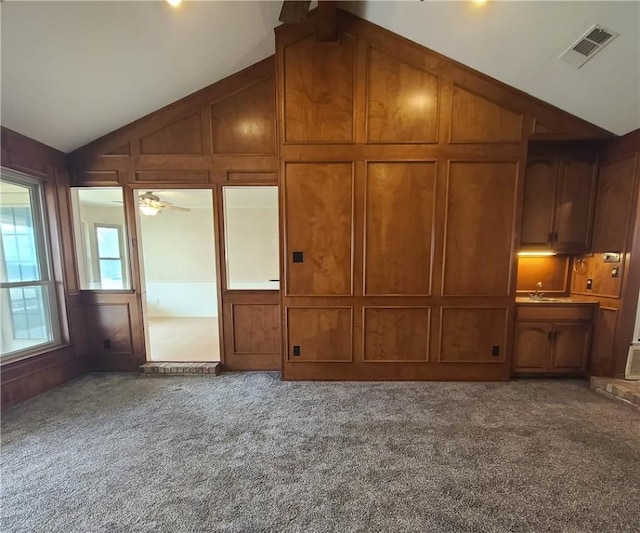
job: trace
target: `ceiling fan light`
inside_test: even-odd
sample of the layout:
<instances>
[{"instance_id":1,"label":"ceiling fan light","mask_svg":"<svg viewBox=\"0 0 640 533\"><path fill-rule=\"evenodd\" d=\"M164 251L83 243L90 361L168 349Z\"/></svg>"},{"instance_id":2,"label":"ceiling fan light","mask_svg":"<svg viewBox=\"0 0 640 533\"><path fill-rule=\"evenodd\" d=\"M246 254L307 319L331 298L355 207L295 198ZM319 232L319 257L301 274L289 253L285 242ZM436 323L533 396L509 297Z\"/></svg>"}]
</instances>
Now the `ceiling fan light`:
<instances>
[{"instance_id":1,"label":"ceiling fan light","mask_svg":"<svg viewBox=\"0 0 640 533\"><path fill-rule=\"evenodd\" d=\"M160 210L158 207L155 207L151 205L146 204L140 205L140 210L144 216L154 216L158 214Z\"/></svg>"}]
</instances>

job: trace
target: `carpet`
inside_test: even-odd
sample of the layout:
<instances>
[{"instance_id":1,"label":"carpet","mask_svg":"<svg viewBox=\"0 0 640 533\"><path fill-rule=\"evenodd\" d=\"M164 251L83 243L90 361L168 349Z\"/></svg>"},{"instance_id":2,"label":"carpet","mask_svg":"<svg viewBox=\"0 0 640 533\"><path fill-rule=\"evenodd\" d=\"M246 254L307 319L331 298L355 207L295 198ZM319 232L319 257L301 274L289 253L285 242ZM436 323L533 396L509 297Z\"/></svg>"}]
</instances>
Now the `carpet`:
<instances>
[{"instance_id":1,"label":"carpet","mask_svg":"<svg viewBox=\"0 0 640 533\"><path fill-rule=\"evenodd\" d=\"M374 383L281 382L275 373L232 373L213 378L191 377L150 378L131 374L90 374L10 409L2 419L2 532L38 532L239 532L637 532L640 524L640 412L592 393L585 382L568 380L527 380L499 383L382 382Z\"/></svg>"}]
</instances>

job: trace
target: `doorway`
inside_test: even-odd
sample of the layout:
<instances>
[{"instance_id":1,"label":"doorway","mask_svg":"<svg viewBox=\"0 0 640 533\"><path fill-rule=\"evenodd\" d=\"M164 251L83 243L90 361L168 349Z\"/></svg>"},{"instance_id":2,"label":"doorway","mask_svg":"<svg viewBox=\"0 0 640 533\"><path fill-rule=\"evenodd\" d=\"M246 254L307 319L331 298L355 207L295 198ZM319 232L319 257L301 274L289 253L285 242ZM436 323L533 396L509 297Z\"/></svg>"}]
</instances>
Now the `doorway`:
<instances>
[{"instance_id":1,"label":"doorway","mask_svg":"<svg viewBox=\"0 0 640 533\"><path fill-rule=\"evenodd\" d=\"M151 362L220 362L220 344L216 255L213 191L209 189L167 189L148 191L137 191L139 207L137 214L139 220L145 330L147 338L147 360Z\"/></svg>"}]
</instances>

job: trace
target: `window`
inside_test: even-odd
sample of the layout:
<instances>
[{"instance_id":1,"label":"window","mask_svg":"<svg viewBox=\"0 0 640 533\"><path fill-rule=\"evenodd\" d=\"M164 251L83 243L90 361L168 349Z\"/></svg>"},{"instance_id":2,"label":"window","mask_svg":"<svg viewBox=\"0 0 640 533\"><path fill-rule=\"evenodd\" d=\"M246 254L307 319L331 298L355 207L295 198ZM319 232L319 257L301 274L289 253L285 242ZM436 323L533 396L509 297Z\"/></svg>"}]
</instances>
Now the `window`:
<instances>
[{"instance_id":1,"label":"window","mask_svg":"<svg viewBox=\"0 0 640 533\"><path fill-rule=\"evenodd\" d=\"M56 298L43 207L43 187L40 182L19 174L2 170L0 185L0 292L0 345L2 358L25 355L49 345L53 346L59 342L59 328Z\"/></svg>"},{"instance_id":2,"label":"window","mask_svg":"<svg viewBox=\"0 0 640 533\"><path fill-rule=\"evenodd\" d=\"M121 187L93 187L91 188L72 188L71 194L76 250L80 288L86 290L125 290L130 288L128 258L127 253L125 225L125 214L123 200L123 191Z\"/></svg>"},{"instance_id":3,"label":"window","mask_svg":"<svg viewBox=\"0 0 640 533\"><path fill-rule=\"evenodd\" d=\"M101 287L104 289L118 289L123 287L124 274L122 232L121 226L109 226L95 224L96 234L97 254Z\"/></svg>"},{"instance_id":4,"label":"window","mask_svg":"<svg viewBox=\"0 0 640 533\"><path fill-rule=\"evenodd\" d=\"M278 217L278 189L274 186L236 186L224 187L225 244L227 268L227 288L233 290L279 290L279 240Z\"/></svg>"}]
</instances>

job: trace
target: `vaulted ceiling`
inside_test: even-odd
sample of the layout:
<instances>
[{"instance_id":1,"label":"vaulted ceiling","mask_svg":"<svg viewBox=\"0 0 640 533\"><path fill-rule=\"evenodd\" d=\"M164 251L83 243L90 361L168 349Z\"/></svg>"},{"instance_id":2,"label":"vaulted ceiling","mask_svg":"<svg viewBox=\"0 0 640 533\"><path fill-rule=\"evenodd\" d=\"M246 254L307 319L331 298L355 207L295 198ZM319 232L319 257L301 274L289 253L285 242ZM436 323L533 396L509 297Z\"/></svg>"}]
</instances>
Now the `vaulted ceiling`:
<instances>
[{"instance_id":1,"label":"vaulted ceiling","mask_svg":"<svg viewBox=\"0 0 640 533\"><path fill-rule=\"evenodd\" d=\"M1 73L1 124L59 149L68 152L188 94L217 81L274 53L273 27L277 26L281 2L185 2L176 10L164 2L76 2L4 0L0 8L2 56ZM615 133L623 134L640 127L640 1L566 2L544 1L522 2L490 1L480 7L472 2L426 1L385 2L381 1L345 2L340 6L364 18L526 92ZM621 35L579 70L558 60L558 56L595 23L600 23Z\"/></svg>"}]
</instances>

